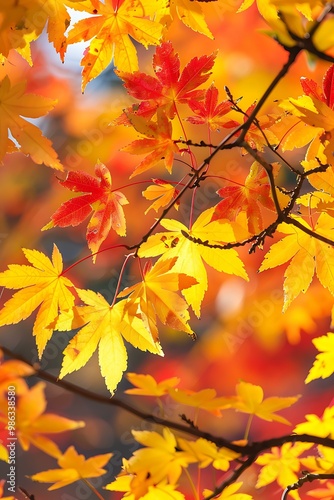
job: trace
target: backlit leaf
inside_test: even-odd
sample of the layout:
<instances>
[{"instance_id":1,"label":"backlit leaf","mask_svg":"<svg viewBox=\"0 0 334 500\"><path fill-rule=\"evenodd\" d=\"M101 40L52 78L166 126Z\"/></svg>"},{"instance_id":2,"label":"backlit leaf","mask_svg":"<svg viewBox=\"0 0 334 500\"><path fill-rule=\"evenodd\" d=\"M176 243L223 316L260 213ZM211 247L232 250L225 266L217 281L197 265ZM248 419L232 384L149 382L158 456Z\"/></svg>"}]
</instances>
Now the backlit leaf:
<instances>
[{"instance_id":1,"label":"backlit leaf","mask_svg":"<svg viewBox=\"0 0 334 500\"><path fill-rule=\"evenodd\" d=\"M9 269L0 274L0 285L10 289L21 289L8 300L0 312L0 326L18 323L30 316L35 309L39 308L33 328L33 333L36 337L39 356L41 357L47 342L51 337L60 312L72 309L74 302L74 297L69 288L73 287L71 281L62 275L63 268L62 257L55 244L52 255L52 261L42 253L36 250L23 249L24 254L32 266L22 265L8 265Z\"/></svg>"},{"instance_id":2,"label":"backlit leaf","mask_svg":"<svg viewBox=\"0 0 334 500\"><path fill-rule=\"evenodd\" d=\"M305 381L307 383L313 380L320 378L324 379L330 376L334 373L334 332L328 332L327 335L316 338L312 340L313 343L320 352L317 356L311 369Z\"/></svg>"},{"instance_id":3,"label":"backlit leaf","mask_svg":"<svg viewBox=\"0 0 334 500\"><path fill-rule=\"evenodd\" d=\"M64 170L57 157L56 153L53 149L49 140L43 136L39 128L21 117L36 118L44 115L54 108L56 101L52 100L48 98L32 94L25 94L26 82L22 82L12 85L8 76L5 76L0 82L0 163L7 151L11 151L12 147L8 141L8 130L20 146L20 151L26 155L30 155L33 161L39 164L44 164L58 170Z\"/></svg>"},{"instance_id":4,"label":"backlit leaf","mask_svg":"<svg viewBox=\"0 0 334 500\"><path fill-rule=\"evenodd\" d=\"M62 227L75 226L82 222L93 212L87 227L86 237L88 245L92 253L97 252L112 228L119 236L126 236L126 222L122 206L128 203L126 197L120 192L112 189L112 179L109 171L102 163L98 162L95 167L96 178L85 172L77 171L70 171L65 181L59 181L63 186L75 192L82 192L86 194L71 199L61 205L51 217L51 222L44 226L42 230L49 229L56 226ZM93 261L97 258L94 254Z\"/></svg>"},{"instance_id":5,"label":"backlit leaf","mask_svg":"<svg viewBox=\"0 0 334 500\"><path fill-rule=\"evenodd\" d=\"M35 481L45 483L55 483L47 489L50 491L61 488L82 479L99 477L105 474L108 471L101 467L105 466L112 456L112 453L98 455L91 457L86 460L83 455L79 455L73 446L70 446L58 459L59 469L53 469L38 473L29 477Z\"/></svg>"}]
</instances>

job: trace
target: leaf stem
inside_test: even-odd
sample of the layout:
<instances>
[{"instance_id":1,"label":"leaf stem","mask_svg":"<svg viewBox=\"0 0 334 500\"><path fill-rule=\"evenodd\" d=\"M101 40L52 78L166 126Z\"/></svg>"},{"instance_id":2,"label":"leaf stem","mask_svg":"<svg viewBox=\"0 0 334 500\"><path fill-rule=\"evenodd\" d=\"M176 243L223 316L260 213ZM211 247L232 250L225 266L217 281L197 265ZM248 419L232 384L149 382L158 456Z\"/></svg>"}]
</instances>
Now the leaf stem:
<instances>
[{"instance_id":1,"label":"leaf stem","mask_svg":"<svg viewBox=\"0 0 334 500\"><path fill-rule=\"evenodd\" d=\"M97 497L100 500L104 500L104 499L96 489L87 479L83 478L80 479L91 489L91 490Z\"/></svg>"},{"instance_id":2,"label":"leaf stem","mask_svg":"<svg viewBox=\"0 0 334 500\"><path fill-rule=\"evenodd\" d=\"M198 492L195 487L194 483L187 468L183 468L184 472L188 479L192 490L193 492L194 500L199 500L199 496Z\"/></svg>"},{"instance_id":3,"label":"leaf stem","mask_svg":"<svg viewBox=\"0 0 334 500\"><path fill-rule=\"evenodd\" d=\"M111 305L111 307L113 307L115 303L119 290L121 283L122 278L124 271L125 268L128 261L131 256L134 256L134 253L131 253L127 255L124 261L119 275L117 284L116 289L114 295L113 301Z\"/></svg>"},{"instance_id":4,"label":"leaf stem","mask_svg":"<svg viewBox=\"0 0 334 500\"><path fill-rule=\"evenodd\" d=\"M254 414L250 414L248 418L248 419L244 434L244 440L248 441L250 429L254 416Z\"/></svg>"},{"instance_id":5,"label":"leaf stem","mask_svg":"<svg viewBox=\"0 0 334 500\"><path fill-rule=\"evenodd\" d=\"M94 256L106 251L118 248L124 248L128 250L129 250L133 249L127 245L123 244L119 244L117 245L113 245L100 250L87 256L86 256L75 262L65 269L64 269L60 275L61 276L65 275L67 272L76 266L85 261L93 257Z\"/></svg>"}]
</instances>

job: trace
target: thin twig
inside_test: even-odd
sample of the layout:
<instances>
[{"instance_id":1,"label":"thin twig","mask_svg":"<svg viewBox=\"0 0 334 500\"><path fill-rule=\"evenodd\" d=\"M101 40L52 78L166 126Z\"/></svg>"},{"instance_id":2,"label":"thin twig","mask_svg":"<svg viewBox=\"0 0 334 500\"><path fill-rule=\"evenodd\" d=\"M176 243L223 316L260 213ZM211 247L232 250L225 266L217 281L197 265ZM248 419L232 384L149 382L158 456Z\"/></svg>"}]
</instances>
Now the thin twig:
<instances>
[{"instance_id":1,"label":"thin twig","mask_svg":"<svg viewBox=\"0 0 334 500\"><path fill-rule=\"evenodd\" d=\"M312 482L315 480L323 480L334 479L334 474L318 473L314 473L306 472L303 476L299 478L296 482L286 487L282 495L281 500L286 500L287 496L290 491L298 489L304 484L307 482Z\"/></svg>"}]
</instances>

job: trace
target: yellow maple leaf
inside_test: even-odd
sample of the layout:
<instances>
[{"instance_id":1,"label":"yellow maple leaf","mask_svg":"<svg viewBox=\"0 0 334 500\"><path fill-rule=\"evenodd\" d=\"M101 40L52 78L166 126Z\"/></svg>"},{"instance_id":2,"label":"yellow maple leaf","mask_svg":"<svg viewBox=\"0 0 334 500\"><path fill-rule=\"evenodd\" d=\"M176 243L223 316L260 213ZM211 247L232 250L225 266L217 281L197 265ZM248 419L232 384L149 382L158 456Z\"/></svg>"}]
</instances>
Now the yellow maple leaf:
<instances>
[{"instance_id":1,"label":"yellow maple leaf","mask_svg":"<svg viewBox=\"0 0 334 500\"><path fill-rule=\"evenodd\" d=\"M306 422L300 423L295 427L294 432L298 434L307 434L322 437L327 437L334 438L334 406L325 408L322 418L318 416L314 414L309 414L305 415L306 419Z\"/></svg>"},{"instance_id":2,"label":"yellow maple leaf","mask_svg":"<svg viewBox=\"0 0 334 500\"><path fill-rule=\"evenodd\" d=\"M240 456L240 454L225 448L219 448L213 443L205 439L200 438L195 441L190 441L179 437L178 441L179 447L183 450L194 456L200 468L205 468L211 465L218 470L227 471L230 466L230 462Z\"/></svg>"},{"instance_id":3,"label":"yellow maple leaf","mask_svg":"<svg viewBox=\"0 0 334 500\"><path fill-rule=\"evenodd\" d=\"M325 379L334 373L334 333L329 331L326 335L313 339L312 341L320 353L317 355L312 367L310 370L305 382L306 383L316 379L321 378Z\"/></svg>"},{"instance_id":4,"label":"yellow maple leaf","mask_svg":"<svg viewBox=\"0 0 334 500\"><path fill-rule=\"evenodd\" d=\"M194 31L206 35L210 40L214 38L206 23L201 5L197 2L190 0L172 0L165 6L160 6L157 12L157 20L168 25L169 26L176 16L188 27Z\"/></svg>"},{"instance_id":5,"label":"yellow maple leaf","mask_svg":"<svg viewBox=\"0 0 334 500\"><path fill-rule=\"evenodd\" d=\"M51 145L51 141L43 136L39 128L21 117L37 118L46 114L55 107L56 101L48 98L32 94L25 94L26 82L22 82L12 85L8 76L5 76L0 82L0 163L8 150L13 150L14 143L8 138L8 129L20 146L20 151L25 154L30 155L33 161L39 164L43 163L46 165L58 170L64 170L57 157L57 155Z\"/></svg>"},{"instance_id":6,"label":"yellow maple leaf","mask_svg":"<svg viewBox=\"0 0 334 500\"><path fill-rule=\"evenodd\" d=\"M147 200L155 200L149 207L145 212L145 216L149 211L149 210L154 209L157 213L160 208L167 206L177 195L179 191L171 184L167 182L160 179L152 179L154 184L149 186L142 194ZM179 207L179 201L174 204L174 207L177 211Z\"/></svg>"},{"instance_id":7,"label":"yellow maple leaf","mask_svg":"<svg viewBox=\"0 0 334 500\"><path fill-rule=\"evenodd\" d=\"M283 223L278 226L278 231L288 235L278 242L273 244L268 252L265 256L259 270L260 272L278 266L287 262L292 259L284 274L285 279L284 284L284 302L283 311L285 311L291 303L301 292L305 293L309 287L313 278L315 270L320 283L334 295L334 275L333 271L334 263L334 249L329 245L307 234L300 229L290 224ZM334 239L334 219L326 213L321 213L313 231L330 239ZM310 230L312 229L303 218L294 215L294 219Z\"/></svg>"},{"instance_id":8,"label":"yellow maple leaf","mask_svg":"<svg viewBox=\"0 0 334 500\"><path fill-rule=\"evenodd\" d=\"M151 333L154 339L158 340L157 316L162 323L171 328L184 331L190 335L195 336L188 323L189 317L188 306L185 300L175 292L182 291L191 287L198 282L196 279L183 273L174 272L177 257L172 258L164 260L159 259L151 269L149 264L144 270L144 277L143 281L122 291L118 296L123 297L130 294L128 301L128 308L135 308L138 303L139 308L139 312L146 327ZM172 272L169 271L173 268Z\"/></svg>"},{"instance_id":9,"label":"yellow maple leaf","mask_svg":"<svg viewBox=\"0 0 334 500\"><path fill-rule=\"evenodd\" d=\"M260 471L256 485L256 488L260 488L276 481L283 490L289 485L295 483L298 479L297 473L300 471L301 463L300 455L313 446L312 443L299 443L295 444L289 443L285 443L281 448L275 447L271 449L271 453L265 453L256 459L256 463L263 466ZM289 493L295 500L299 500L299 495L297 490L292 490Z\"/></svg>"},{"instance_id":10,"label":"yellow maple leaf","mask_svg":"<svg viewBox=\"0 0 334 500\"><path fill-rule=\"evenodd\" d=\"M25 451L29 450L31 444L42 450L44 452L56 458L61 457L61 452L56 444L44 434L54 434L83 427L86 424L82 421L74 421L64 417L51 413L45 413L47 402L44 394L45 384L41 381L29 389L28 387L24 393L17 397L16 403L16 413L15 434L22 447ZM7 398L0 399L0 406L1 412L0 421L7 423Z\"/></svg>"},{"instance_id":11,"label":"yellow maple leaf","mask_svg":"<svg viewBox=\"0 0 334 500\"><path fill-rule=\"evenodd\" d=\"M124 344L123 337L136 348L149 351L156 354L163 355L160 345L154 341L141 319L134 314L130 315L125 309L126 300L123 300L112 306L107 302L101 294L88 290L77 290L79 296L86 305L78 308L81 317L85 324L73 338L65 349L60 378L81 368L86 364L98 347L100 368L108 388L112 394L127 367L127 352Z\"/></svg>"},{"instance_id":12,"label":"yellow maple leaf","mask_svg":"<svg viewBox=\"0 0 334 500\"><path fill-rule=\"evenodd\" d=\"M238 492L243 483L241 482L236 482L226 487L223 491L219 496L215 497L216 500L226 500L224 499L233 500L252 500L252 496L248 494L244 493ZM203 492L204 497L206 497L214 493L210 490L205 489Z\"/></svg>"},{"instance_id":13,"label":"yellow maple leaf","mask_svg":"<svg viewBox=\"0 0 334 500\"><path fill-rule=\"evenodd\" d=\"M178 257L173 269L177 273L183 273L196 279L199 283L181 291L184 296L196 314L199 318L201 304L208 287L207 273L203 261L216 270L230 274L234 274L248 280L244 266L235 249L226 249L212 248L196 242L196 238L211 244L220 244L235 241L235 235L231 224L217 221L210 222L215 208L211 208L201 213L190 229L180 222L169 219L163 219L160 223L169 232L158 233L151 236L141 246L138 253L140 257L151 257L163 254L161 259L168 259Z\"/></svg>"},{"instance_id":14,"label":"yellow maple leaf","mask_svg":"<svg viewBox=\"0 0 334 500\"><path fill-rule=\"evenodd\" d=\"M73 287L71 281L62 275L63 268L62 257L56 245L53 246L52 261L44 254L36 250L23 249L25 256L32 266L22 265L8 265L9 269L0 274L0 285L10 289L21 289L8 300L0 312L0 326L15 324L27 318L35 309L39 308L33 327L33 333L36 337L39 356L41 357L47 342L51 337L60 311L71 310L74 304L74 296L68 288Z\"/></svg>"},{"instance_id":15,"label":"yellow maple leaf","mask_svg":"<svg viewBox=\"0 0 334 500\"><path fill-rule=\"evenodd\" d=\"M127 463L127 472L134 474L139 474L143 472L149 474L155 484L167 479L170 484L176 484L182 472L182 468L187 468L189 464L197 461L195 457L185 451L179 451L176 437L169 428L164 428L162 435L154 431L132 431L135 440L145 447L135 451Z\"/></svg>"},{"instance_id":16,"label":"yellow maple leaf","mask_svg":"<svg viewBox=\"0 0 334 500\"><path fill-rule=\"evenodd\" d=\"M158 383L153 376L149 375L132 373L127 373L126 376L131 383L137 387L123 391L126 393L131 394L145 396L154 396L159 397L168 394L169 390L179 384L180 380L178 377L173 377L162 381Z\"/></svg>"},{"instance_id":17,"label":"yellow maple leaf","mask_svg":"<svg viewBox=\"0 0 334 500\"><path fill-rule=\"evenodd\" d=\"M157 484L155 484L153 479L144 471L137 474L127 474L123 472L111 483L105 486L105 489L112 491L126 492L123 498L130 500L186 500L183 494L175 489L176 485L167 484L166 481L162 481ZM127 470L127 462L123 458L124 465L124 469Z\"/></svg>"},{"instance_id":18,"label":"yellow maple leaf","mask_svg":"<svg viewBox=\"0 0 334 500\"><path fill-rule=\"evenodd\" d=\"M272 397L264 398L263 390L260 386L241 381L236 387L236 396L230 399L230 406L238 411L250 414L267 421L275 421L289 425L290 423L283 417L276 414L276 412L289 407L297 401L300 396L288 397Z\"/></svg>"},{"instance_id":19,"label":"yellow maple leaf","mask_svg":"<svg viewBox=\"0 0 334 500\"><path fill-rule=\"evenodd\" d=\"M176 388L177 389L170 389L169 393L172 398L179 403L193 407L198 409L202 409L210 412L217 416L221 414L220 410L225 409L230 407L230 399L226 397L216 397L217 394L215 390L209 388L198 391L184 390Z\"/></svg>"},{"instance_id":20,"label":"yellow maple leaf","mask_svg":"<svg viewBox=\"0 0 334 500\"><path fill-rule=\"evenodd\" d=\"M333 474L334 470L334 449L319 445L317 448L317 453L306 457L301 459L301 463L306 470L312 470L313 472L320 473Z\"/></svg>"},{"instance_id":21,"label":"yellow maple leaf","mask_svg":"<svg viewBox=\"0 0 334 500\"><path fill-rule=\"evenodd\" d=\"M162 37L164 27L160 23L150 19L161 4L161 0L125 0L118 3L118 8L114 9L112 0L107 0L103 2L95 0L88 12L95 15L77 22L68 34L67 43L72 44L83 40L87 41L92 39L81 62L83 67L82 78L82 90L86 88L87 83L98 76L110 63L113 57L115 66L127 72L133 72L138 70L138 61L136 49L132 42L130 37L146 47L150 45L158 45Z\"/></svg>"},{"instance_id":22,"label":"yellow maple leaf","mask_svg":"<svg viewBox=\"0 0 334 500\"><path fill-rule=\"evenodd\" d=\"M54 484L48 488L49 491L61 488L81 479L99 477L105 474L107 471L102 468L110 459L112 457L112 453L98 455L91 457L86 460L83 455L79 455L73 446L71 446L58 459L58 464L61 469L54 469L38 473L29 477L33 480L39 482L48 483L53 482Z\"/></svg>"}]
</instances>

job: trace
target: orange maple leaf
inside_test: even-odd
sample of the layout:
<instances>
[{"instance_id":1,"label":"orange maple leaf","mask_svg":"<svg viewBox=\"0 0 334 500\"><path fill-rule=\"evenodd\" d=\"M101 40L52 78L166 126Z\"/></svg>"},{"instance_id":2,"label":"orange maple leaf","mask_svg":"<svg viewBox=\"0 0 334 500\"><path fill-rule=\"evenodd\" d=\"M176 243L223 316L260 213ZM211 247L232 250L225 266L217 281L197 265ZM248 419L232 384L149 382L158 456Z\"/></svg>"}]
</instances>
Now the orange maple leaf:
<instances>
[{"instance_id":1,"label":"orange maple leaf","mask_svg":"<svg viewBox=\"0 0 334 500\"><path fill-rule=\"evenodd\" d=\"M129 202L121 192L112 189L112 182L109 170L99 161L94 168L98 179L85 172L77 171L72 171L68 173L66 180L59 182L65 187L75 192L82 192L86 194L69 200L61 205L51 217L51 221L41 229L44 230L57 226L61 227L76 226L86 219L89 214L93 212L91 219L87 227L86 238L90 249L93 254L99 250L100 246L107 237L112 227L119 236L125 236L126 232L126 223L122 206ZM94 262L97 255L93 255Z\"/></svg>"},{"instance_id":2,"label":"orange maple leaf","mask_svg":"<svg viewBox=\"0 0 334 500\"><path fill-rule=\"evenodd\" d=\"M147 137L144 139L139 139L134 141L130 144L121 150L133 154L142 154L149 153L140 163L135 169L130 178L143 172L155 166L163 158L166 169L170 174L172 170L174 154L179 152L179 148L172 139L172 126L171 122L162 109L158 109L157 116L157 122L148 121L143 117L128 113L128 118L130 122L136 130Z\"/></svg>"},{"instance_id":3,"label":"orange maple leaf","mask_svg":"<svg viewBox=\"0 0 334 500\"><path fill-rule=\"evenodd\" d=\"M267 174L264 168L258 162L254 162L251 167L248 176L246 177L244 185L237 185L227 186L219 189L217 193L224 199L216 205L212 220L224 219L235 220L240 211L245 211L247 216L247 221L248 229L251 234L255 234L263 229L263 223L262 219L261 206L275 212L275 206L271 194L271 190Z\"/></svg>"},{"instance_id":4,"label":"orange maple leaf","mask_svg":"<svg viewBox=\"0 0 334 500\"><path fill-rule=\"evenodd\" d=\"M0 350L0 395L8 391L8 386L14 385L16 394L20 394L21 392L25 392L26 388L26 384L22 377L29 376L35 373L34 368L26 363L18 360L8 360L4 361L3 356L1 349Z\"/></svg>"},{"instance_id":5,"label":"orange maple leaf","mask_svg":"<svg viewBox=\"0 0 334 500\"><path fill-rule=\"evenodd\" d=\"M157 213L160 208L161 208L166 206L178 195L179 191L176 187L166 181L159 179L152 179L154 184L149 186L146 190L142 192L144 197L149 200L155 200L149 207L145 212L145 216L149 211L150 209L154 209ZM174 209L178 210L180 202L179 199L174 205Z\"/></svg>"},{"instance_id":6,"label":"orange maple leaf","mask_svg":"<svg viewBox=\"0 0 334 500\"><path fill-rule=\"evenodd\" d=\"M97 0L91 0L91 4L86 11L95 16L83 19L77 22L68 34L67 43L72 44L83 40L87 41L93 39L85 52L81 63L83 67L82 80L82 90L86 88L87 83L98 76L110 63L113 57L116 66L124 71L132 72L138 70L138 62L136 50L130 38L134 39L146 47L159 44L163 33L163 25L150 19L155 13L159 5L161 5L161 0L124 0L116 3L118 7L114 9L112 0L101 1Z\"/></svg>"},{"instance_id":7,"label":"orange maple leaf","mask_svg":"<svg viewBox=\"0 0 334 500\"><path fill-rule=\"evenodd\" d=\"M57 458L61 456L61 452L57 445L44 434L54 434L83 427L86 424L82 421L76 421L51 413L45 413L47 403L44 392L45 387L45 383L39 382L31 388L26 387L26 391L16 398L16 412L15 433L18 440L22 447L25 451L29 450L31 444L42 450L44 452L52 456ZM7 418L8 404L7 397L0 399L0 411L1 409L0 421L4 422L8 424Z\"/></svg>"},{"instance_id":8,"label":"orange maple leaf","mask_svg":"<svg viewBox=\"0 0 334 500\"><path fill-rule=\"evenodd\" d=\"M21 117L37 118L46 114L55 107L56 101L48 98L32 94L25 94L26 82L22 82L12 85L8 76L5 76L0 83L0 163L7 152L13 152L16 148L12 140L8 138L8 129L20 146L20 151L25 154L30 155L33 161L39 164L43 163L55 169L64 170L49 140L43 136L39 128Z\"/></svg>"}]
</instances>

